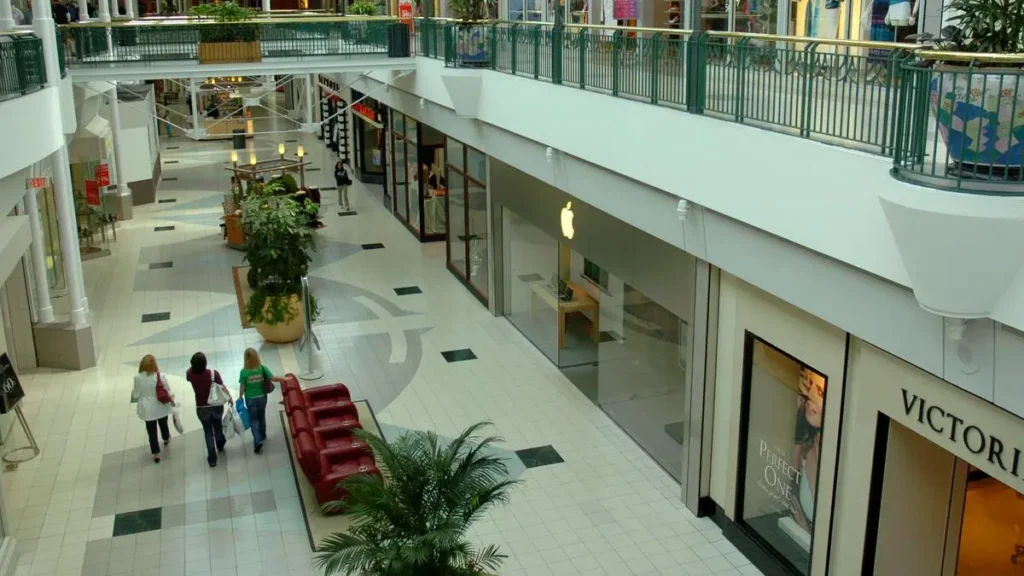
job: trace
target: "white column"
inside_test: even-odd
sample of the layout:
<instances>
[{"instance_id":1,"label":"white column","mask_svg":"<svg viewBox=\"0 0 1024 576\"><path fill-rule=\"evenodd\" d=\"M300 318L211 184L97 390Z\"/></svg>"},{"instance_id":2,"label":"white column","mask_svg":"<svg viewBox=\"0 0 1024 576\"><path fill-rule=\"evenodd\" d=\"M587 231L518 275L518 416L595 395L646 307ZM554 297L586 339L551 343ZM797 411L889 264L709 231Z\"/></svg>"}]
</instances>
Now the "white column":
<instances>
[{"instance_id":1,"label":"white column","mask_svg":"<svg viewBox=\"0 0 1024 576\"><path fill-rule=\"evenodd\" d=\"M90 17L88 7L88 0L78 0L79 16L79 22L86 22L90 20Z\"/></svg>"},{"instance_id":2,"label":"white column","mask_svg":"<svg viewBox=\"0 0 1024 576\"><path fill-rule=\"evenodd\" d=\"M108 94L108 98L110 106L114 157L113 160L114 168L116 172L118 193L122 196L130 195L130 191L127 184L126 172L122 161L123 155L123 136L119 111L119 103L117 93L117 82L112 82L113 86Z\"/></svg>"},{"instance_id":3,"label":"white column","mask_svg":"<svg viewBox=\"0 0 1024 576\"><path fill-rule=\"evenodd\" d=\"M198 91L198 86L194 78L189 78L189 97L191 102L192 114L193 138L198 138L200 133L200 125L197 93Z\"/></svg>"},{"instance_id":4,"label":"white column","mask_svg":"<svg viewBox=\"0 0 1024 576\"><path fill-rule=\"evenodd\" d=\"M262 11L269 14L271 11L271 0L262 0Z\"/></svg>"},{"instance_id":5,"label":"white column","mask_svg":"<svg viewBox=\"0 0 1024 576\"><path fill-rule=\"evenodd\" d=\"M58 212L58 224L62 256L72 315L71 321L76 327L84 325L88 305L85 294L78 240L78 229L71 183L69 158L66 145L59 147L52 157L53 167L55 196ZM61 82L57 52L56 28L53 21L50 3L36 0L33 4L33 29L37 37L42 39L42 44L47 83L52 86L57 86Z\"/></svg>"},{"instance_id":6,"label":"white column","mask_svg":"<svg viewBox=\"0 0 1024 576\"><path fill-rule=\"evenodd\" d=\"M102 22L111 22L110 0L99 0L98 11L99 9L99 17L98 19Z\"/></svg>"},{"instance_id":7,"label":"white column","mask_svg":"<svg viewBox=\"0 0 1024 576\"><path fill-rule=\"evenodd\" d=\"M112 18L117 17L121 15L119 8L119 4L118 0L109 0L110 10L109 9Z\"/></svg>"},{"instance_id":8,"label":"white column","mask_svg":"<svg viewBox=\"0 0 1024 576\"><path fill-rule=\"evenodd\" d=\"M38 321L43 323L54 322L53 310L50 298L44 247L44 243L37 199L38 189L28 189L25 198L25 207L28 214L32 239L31 249L32 265L36 296L36 305L38 316Z\"/></svg>"},{"instance_id":9,"label":"white column","mask_svg":"<svg viewBox=\"0 0 1024 576\"><path fill-rule=\"evenodd\" d=\"M306 90L305 97L305 122L309 124L313 123L313 108L314 90L313 85L314 79L314 75L308 74L305 79L305 86Z\"/></svg>"},{"instance_id":10,"label":"white column","mask_svg":"<svg viewBox=\"0 0 1024 576\"><path fill-rule=\"evenodd\" d=\"M54 183L58 221L59 236L68 293L71 325L77 329L87 324L85 309L82 271L79 250L77 220L74 209L73 189L71 182L69 160L66 146L61 146L52 157L53 164Z\"/></svg>"},{"instance_id":11,"label":"white column","mask_svg":"<svg viewBox=\"0 0 1024 576\"><path fill-rule=\"evenodd\" d=\"M10 30L14 28L15 24L13 17L12 3L11 0L0 0L0 30Z\"/></svg>"},{"instance_id":12,"label":"white column","mask_svg":"<svg viewBox=\"0 0 1024 576\"><path fill-rule=\"evenodd\" d=\"M126 15L130 20L134 20L136 16L136 11L134 5L134 0L125 0Z\"/></svg>"}]
</instances>

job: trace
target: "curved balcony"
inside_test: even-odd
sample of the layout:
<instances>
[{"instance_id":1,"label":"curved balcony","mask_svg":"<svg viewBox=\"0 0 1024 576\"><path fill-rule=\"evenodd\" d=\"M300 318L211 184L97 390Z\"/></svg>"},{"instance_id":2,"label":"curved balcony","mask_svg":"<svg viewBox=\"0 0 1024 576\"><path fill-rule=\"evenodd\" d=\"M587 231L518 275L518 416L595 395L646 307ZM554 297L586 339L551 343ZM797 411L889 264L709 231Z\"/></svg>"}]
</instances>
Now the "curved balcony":
<instances>
[{"instance_id":1,"label":"curved balcony","mask_svg":"<svg viewBox=\"0 0 1024 576\"><path fill-rule=\"evenodd\" d=\"M11 33L0 35L0 101L18 97L43 88L46 84L46 75L42 41L30 33Z\"/></svg>"}]
</instances>

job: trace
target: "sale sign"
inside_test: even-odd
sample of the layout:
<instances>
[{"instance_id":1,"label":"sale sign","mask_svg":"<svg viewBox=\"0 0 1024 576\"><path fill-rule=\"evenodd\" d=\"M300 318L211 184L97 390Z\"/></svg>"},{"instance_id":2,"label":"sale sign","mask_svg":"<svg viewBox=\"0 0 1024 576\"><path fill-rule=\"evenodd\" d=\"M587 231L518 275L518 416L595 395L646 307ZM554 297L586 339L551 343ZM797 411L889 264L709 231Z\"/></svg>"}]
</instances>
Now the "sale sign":
<instances>
[{"instance_id":1,"label":"sale sign","mask_svg":"<svg viewBox=\"0 0 1024 576\"><path fill-rule=\"evenodd\" d=\"M617 20L634 20L639 18L638 11L638 0L613 0L613 17Z\"/></svg>"},{"instance_id":2,"label":"sale sign","mask_svg":"<svg viewBox=\"0 0 1024 576\"><path fill-rule=\"evenodd\" d=\"M402 22L412 27L413 23L413 3L409 0L400 0L398 7L399 9L399 17Z\"/></svg>"},{"instance_id":3,"label":"sale sign","mask_svg":"<svg viewBox=\"0 0 1024 576\"><path fill-rule=\"evenodd\" d=\"M94 175L97 182L98 186L105 187L110 185L109 164L100 164L95 168Z\"/></svg>"},{"instance_id":4,"label":"sale sign","mask_svg":"<svg viewBox=\"0 0 1024 576\"><path fill-rule=\"evenodd\" d=\"M98 182L95 180L85 180L86 200L87 204L91 206L100 206L101 204L99 188Z\"/></svg>"}]
</instances>

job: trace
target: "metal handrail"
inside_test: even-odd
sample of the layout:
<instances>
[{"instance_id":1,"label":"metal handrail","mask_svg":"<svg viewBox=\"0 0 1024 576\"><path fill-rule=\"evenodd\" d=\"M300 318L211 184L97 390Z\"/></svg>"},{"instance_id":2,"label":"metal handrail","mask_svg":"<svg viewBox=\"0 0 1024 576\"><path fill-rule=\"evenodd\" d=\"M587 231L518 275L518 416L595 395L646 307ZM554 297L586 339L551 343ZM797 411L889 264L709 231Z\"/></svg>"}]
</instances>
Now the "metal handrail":
<instances>
[{"instance_id":1,"label":"metal handrail","mask_svg":"<svg viewBox=\"0 0 1024 576\"><path fill-rule=\"evenodd\" d=\"M108 28L133 27L151 29L164 24L168 26L201 25L218 25L222 26L239 25L260 25L320 23L363 22L397 22L399 18L383 16L340 16L338 17L283 18L256 18L248 20L228 22L217 22L210 18L174 17L137 19L132 21L114 22L107 23L91 21L83 23L65 24L60 26L61 29L92 28Z\"/></svg>"}]
</instances>

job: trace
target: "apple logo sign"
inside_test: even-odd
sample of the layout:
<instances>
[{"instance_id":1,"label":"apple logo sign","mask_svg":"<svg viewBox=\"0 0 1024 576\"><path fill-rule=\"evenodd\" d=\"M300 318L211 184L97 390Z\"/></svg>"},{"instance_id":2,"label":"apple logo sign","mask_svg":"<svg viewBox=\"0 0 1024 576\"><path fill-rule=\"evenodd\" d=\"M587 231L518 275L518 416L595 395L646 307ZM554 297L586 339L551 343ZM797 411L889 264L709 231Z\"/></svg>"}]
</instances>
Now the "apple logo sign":
<instances>
[{"instance_id":1,"label":"apple logo sign","mask_svg":"<svg viewBox=\"0 0 1024 576\"><path fill-rule=\"evenodd\" d=\"M572 239L574 235L574 226L573 222L574 218L574 214L571 208L572 204L570 200L561 211L560 218L562 232L566 239Z\"/></svg>"}]
</instances>

